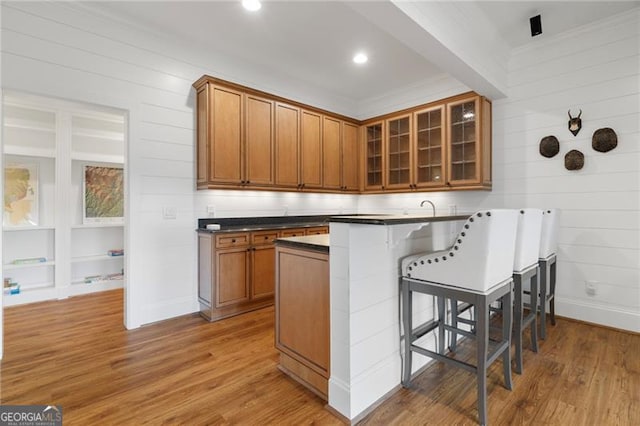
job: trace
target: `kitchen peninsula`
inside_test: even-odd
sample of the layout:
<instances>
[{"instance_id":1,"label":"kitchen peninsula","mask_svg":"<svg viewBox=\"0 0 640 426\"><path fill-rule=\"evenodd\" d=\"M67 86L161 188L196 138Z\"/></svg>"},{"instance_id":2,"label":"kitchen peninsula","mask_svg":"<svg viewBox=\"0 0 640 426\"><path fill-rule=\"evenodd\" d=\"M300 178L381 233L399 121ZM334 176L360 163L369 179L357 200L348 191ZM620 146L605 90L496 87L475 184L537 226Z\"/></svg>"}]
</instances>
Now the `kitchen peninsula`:
<instances>
[{"instance_id":1,"label":"kitchen peninsula","mask_svg":"<svg viewBox=\"0 0 640 426\"><path fill-rule=\"evenodd\" d=\"M444 249L450 245L467 215L437 216L413 215L372 215L306 216L302 217L213 219L201 219L198 231L200 243L200 301L204 317L216 319L269 305L276 299L276 345L280 353L279 369L328 400L329 407L351 421L359 420L400 385L401 374L399 292L400 259L414 253ZM433 297L417 295L414 300L415 321L423 322L434 317ZM270 259L263 263L258 256L266 235ZM427 361L418 357L414 362L414 371L425 365ZM220 224L220 229L207 230L205 225ZM231 268L236 262L227 263L226 256L232 256L239 264ZM325 232L329 226L330 235L310 235L310 233ZM223 290L233 283L236 293ZM225 298L230 294L237 294L230 303ZM261 264L266 268L256 274Z\"/></svg>"},{"instance_id":2,"label":"kitchen peninsula","mask_svg":"<svg viewBox=\"0 0 640 426\"><path fill-rule=\"evenodd\" d=\"M401 381L399 290L400 259L414 253L444 249L450 245L467 215L444 216L382 215L337 216L330 219L330 358L331 372L328 394L329 406L352 422L357 422L398 387ZM417 324L433 318L433 297L415 297L413 311ZM414 362L414 372L427 363L425 358L417 357Z\"/></svg>"}]
</instances>

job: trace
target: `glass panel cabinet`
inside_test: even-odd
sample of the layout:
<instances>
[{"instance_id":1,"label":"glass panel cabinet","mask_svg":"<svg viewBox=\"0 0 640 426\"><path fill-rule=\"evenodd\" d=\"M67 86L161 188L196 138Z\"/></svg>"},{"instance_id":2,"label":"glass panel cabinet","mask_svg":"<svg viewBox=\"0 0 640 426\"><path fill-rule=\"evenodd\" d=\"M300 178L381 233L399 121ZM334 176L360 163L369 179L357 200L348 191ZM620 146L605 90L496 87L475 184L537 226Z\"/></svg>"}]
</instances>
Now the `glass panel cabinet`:
<instances>
[{"instance_id":1,"label":"glass panel cabinet","mask_svg":"<svg viewBox=\"0 0 640 426\"><path fill-rule=\"evenodd\" d=\"M364 192L393 191L397 192L460 189L491 189L491 101L474 93L468 93L385 116L385 122L377 121L365 125L365 142L366 153Z\"/></svg>"},{"instance_id":2,"label":"glass panel cabinet","mask_svg":"<svg viewBox=\"0 0 640 426\"><path fill-rule=\"evenodd\" d=\"M444 106L437 107L415 112L415 119L416 159L415 172L416 170L415 185L418 187L441 185L445 182L444 169L445 154L444 117Z\"/></svg>"},{"instance_id":3,"label":"glass panel cabinet","mask_svg":"<svg viewBox=\"0 0 640 426\"><path fill-rule=\"evenodd\" d=\"M454 103L448 104L449 116L449 122L448 126L449 138L449 148L450 166L448 178L448 182L452 185L459 183L474 182L479 181L479 169L478 165L479 153L479 140L478 109L479 98L469 99Z\"/></svg>"},{"instance_id":4,"label":"glass panel cabinet","mask_svg":"<svg viewBox=\"0 0 640 426\"><path fill-rule=\"evenodd\" d=\"M387 156L388 188L396 187L409 188L411 181L411 115L400 117L395 119L387 120Z\"/></svg>"},{"instance_id":5,"label":"glass panel cabinet","mask_svg":"<svg viewBox=\"0 0 640 426\"><path fill-rule=\"evenodd\" d=\"M366 126L365 141L366 148L365 179L365 187L368 189L383 189L383 124L380 122Z\"/></svg>"}]
</instances>

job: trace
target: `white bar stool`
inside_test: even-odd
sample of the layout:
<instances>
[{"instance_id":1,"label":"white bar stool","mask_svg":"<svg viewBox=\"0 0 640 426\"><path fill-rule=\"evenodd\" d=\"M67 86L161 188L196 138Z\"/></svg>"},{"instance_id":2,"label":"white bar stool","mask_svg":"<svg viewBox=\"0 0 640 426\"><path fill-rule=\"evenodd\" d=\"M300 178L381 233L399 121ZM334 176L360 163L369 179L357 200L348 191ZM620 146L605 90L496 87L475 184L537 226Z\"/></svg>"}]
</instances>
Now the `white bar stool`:
<instances>
[{"instance_id":1,"label":"white bar stool","mask_svg":"<svg viewBox=\"0 0 640 426\"><path fill-rule=\"evenodd\" d=\"M489 340L489 310L491 302L500 301L505 306L512 306L513 272L518 215L515 210L492 210L476 213L467 220L452 247L444 251L409 256L402 261L401 297L402 319L404 332L402 385L410 387L412 368L412 352L418 353L464 369L477 375L478 415L480 424L487 424L487 369L496 358L502 357L505 388L512 389L511 376L510 353L512 317L510 309L506 309L502 319L502 335L500 341ZM476 366L445 355L445 332L467 336L476 340ZM445 309L447 299L459 300L473 305L476 315L475 327L469 332L448 324ZM437 298L438 319L413 327L412 297L414 292L432 295ZM437 329L439 338L437 352L429 350L416 344L416 340Z\"/></svg>"},{"instance_id":2,"label":"white bar stool","mask_svg":"<svg viewBox=\"0 0 640 426\"><path fill-rule=\"evenodd\" d=\"M518 222L513 269L514 291L514 319L516 358L516 372L521 375L523 366L522 353L522 342L523 332L530 326L531 348L534 352L538 352L537 337L537 321L538 297L531 297L529 314L524 315L524 284L530 284L530 294L538 296L538 261L543 215L541 209L523 209L518 211Z\"/></svg>"},{"instance_id":3,"label":"white bar stool","mask_svg":"<svg viewBox=\"0 0 640 426\"><path fill-rule=\"evenodd\" d=\"M540 327L541 340L546 338L546 308L548 302L549 304L551 324L555 326L555 299L556 277L556 260L557 244L560 216L560 209L547 209L543 213L541 236L538 262L540 270L540 297L539 301L541 314Z\"/></svg>"}]
</instances>

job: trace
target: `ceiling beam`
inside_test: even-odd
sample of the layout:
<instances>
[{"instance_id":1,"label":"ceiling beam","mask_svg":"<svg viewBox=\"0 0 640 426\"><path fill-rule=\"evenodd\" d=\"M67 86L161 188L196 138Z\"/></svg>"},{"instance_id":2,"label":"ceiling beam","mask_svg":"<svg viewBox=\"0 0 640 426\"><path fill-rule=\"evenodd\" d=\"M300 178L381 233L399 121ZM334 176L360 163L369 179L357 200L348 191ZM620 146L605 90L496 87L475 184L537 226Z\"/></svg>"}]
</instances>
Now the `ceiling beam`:
<instances>
[{"instance_id":1,"label":"ceiling beam","mask_svg":"<svg viewBox=\"0 0 640 426\"><path fill-rule=\"evenodd\" d=\"M493 29L479 9L471 2L410 2L393 0L380 2L346 2L351 8L419 54L473 90L493 100L507 97L507 65L509 54L509 48Z\"/></svg>"}]
</instances>

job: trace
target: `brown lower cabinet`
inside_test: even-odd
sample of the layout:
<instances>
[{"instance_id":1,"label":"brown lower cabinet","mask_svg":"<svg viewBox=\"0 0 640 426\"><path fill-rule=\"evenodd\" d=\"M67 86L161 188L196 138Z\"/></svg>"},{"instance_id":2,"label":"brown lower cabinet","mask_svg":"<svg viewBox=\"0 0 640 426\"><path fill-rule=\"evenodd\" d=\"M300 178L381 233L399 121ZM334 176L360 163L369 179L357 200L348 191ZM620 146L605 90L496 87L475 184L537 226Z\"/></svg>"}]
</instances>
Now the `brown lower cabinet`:
<instances>
[{"instance_id":1,"label":"brown lower cabinet","mask_svg":"<svg viewBox=\"0 0 640 426\"><path fill-rule=\"evenodd\" d=\"M214 233L198 232L199 259L198 296L200 307L200 314L208 320L213 321L272 305L274 301L275 275L275 249L274 240L282 236L299 236L320 233L328 233L328 226L319 227L266 230L232 233Z\"/></svg>"},{"instance_id":2,"label":"brown lower cabinet","mask_svg":"<svg viewBox=\"0 0 640 426\"><path fill-rule=\"evenodd\" d=\"M328 396L328 380L330 375L329 268L329 254L310 249L276 246L276 347L280 352L279 369L326 400Z\"/></svg>"}]
</instances>

